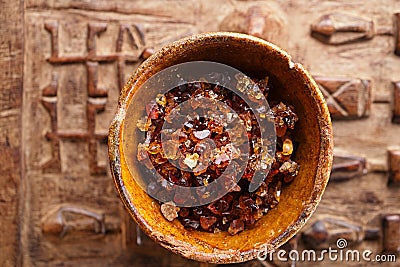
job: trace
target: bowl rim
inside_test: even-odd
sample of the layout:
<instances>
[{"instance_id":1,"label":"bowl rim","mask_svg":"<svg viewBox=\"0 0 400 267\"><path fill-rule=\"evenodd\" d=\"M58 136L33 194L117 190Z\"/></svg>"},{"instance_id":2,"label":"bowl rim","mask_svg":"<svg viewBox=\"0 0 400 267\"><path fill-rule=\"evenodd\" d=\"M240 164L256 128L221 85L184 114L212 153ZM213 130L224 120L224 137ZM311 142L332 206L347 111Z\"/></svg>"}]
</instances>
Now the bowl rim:
<instances>
[{"instance_id":1,"label":"bowl rim","mask_svg":"<svg viewBox=\"0 0 400 267\"><path fill-rule=\"evenodd\" d=\"M127 190L124 185L124 181L122 176L121 159L121 145L120 140L124 121L128 104L136 90L135 86L139 77L143 76L164 54L181 46L186 46L195 44L206 40L219 39L223 40L229 38L244 41L249 41L258 45L265 46L281 55L281 59L287 61L289 68L300 73L304 80L309 82L311 95L319 108L317 113L320 139L320 150L314 185L311 194L298 219L287 228L284 232L269 243L261 244L270 251L275 250L285 243L291 238L304 226L316 209L322 197L328 182L333 159L333 135L331 119L327 105L323 96L318 86L309 73L305 70L301 64L292 62L291 58L287 53L277 46L265 40L245 34L228 32L211 32L197 34L175 41L159 50L140 65L131 75L128 81L122 89L119 98L117 111L109 129L108 144L108 151L112 176L120 198L131 216L144 232L155 241L164 247L176 253L188 258L199 261L213 263L234 263L247 261L255 258L260 250L256 248L244 251L237 251L216 249L211 253L206 253L193 250L193 246L169 236L164 236L160 233L155 233L150 230L148 224L135 207L129 198Z\"/></svg>"}]
</instances>

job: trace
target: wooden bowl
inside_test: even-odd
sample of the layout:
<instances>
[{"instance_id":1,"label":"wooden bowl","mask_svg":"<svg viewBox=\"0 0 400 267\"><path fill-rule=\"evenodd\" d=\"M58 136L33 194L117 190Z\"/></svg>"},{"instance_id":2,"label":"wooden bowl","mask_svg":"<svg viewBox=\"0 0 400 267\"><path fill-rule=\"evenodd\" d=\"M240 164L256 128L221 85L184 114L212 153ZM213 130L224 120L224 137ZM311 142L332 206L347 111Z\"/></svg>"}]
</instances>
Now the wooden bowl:
<instances>
[{"instance_id":1,"label":"wooden bowl","mask_svg":"<svg viewBox=\"0 0 400 267\"><path fill-rule=\"evenodd\" d=\"M175 42L161 49L143 63L132 75L121 93L117 113L109 130L109 155L112 173L120 197L131 215L145 233L161 245L172 251L190 259L213 263L230 263L247 261L256 258L259 251L266 248L270 251L277 249L298 232L314 212L328 183L331 167L333 142L330 116L323 96L311 77L300 64L292 62L289 55L276 46L264 40L243 34L219 32L195 35ZM263 78L267 75L284 90L273 93L272 98L294 106L299 118L293 140L299 143L295 159L301 166L299 174L291 184L283 188L280 203L259 220L253 229L249 229L231 237L227 232L209 233L186 229L176 219L172 222L166 220L161 213L159 203L152 198L132 179L141 175L140 171L127 167L127 159L136 155L125 155L123 143L129 141L124 137L128 130L124 128L124 122L135 118L125 116L133 95L144 82L158 71L179 63L198 60L220 62L240 70L251 77Z\"/></svg>"}]
</instances>

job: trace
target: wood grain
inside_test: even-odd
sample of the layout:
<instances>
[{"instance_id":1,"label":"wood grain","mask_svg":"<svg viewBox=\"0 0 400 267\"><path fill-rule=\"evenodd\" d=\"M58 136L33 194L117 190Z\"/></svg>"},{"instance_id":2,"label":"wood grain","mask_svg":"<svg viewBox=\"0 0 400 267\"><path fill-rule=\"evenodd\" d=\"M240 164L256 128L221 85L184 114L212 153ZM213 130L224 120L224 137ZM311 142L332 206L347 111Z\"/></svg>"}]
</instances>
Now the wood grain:
<instances>
[{"instance_id":1,"label":"wood grain","mask_svg":"<svg viewBox=\"0 0 400 267\"><path fill-rule=\"evenodd\" d=\"M400 251L400 215L398 214L393 214L389 215L385 215L383 219L383 247L385 252L388 253L399 253Z\"/></svg>"},{"instance_id":2,"label":"wood grain","mask_svg":"<svg viewBox=\"0 0 400 267\"><path fill-rule=\"evenodd\" d=\"M400 122L400 81L396 82L393 82L393 109L392 122L395 123L399 124Z\"/></svg>"},{"instance_id":3,"label":"wood grain","mask_svg":"<svg viewBox=\"0 0 400 267\"><path fill-rule=\"evenodd\" d=\"M0 140L0 214L1 221L0 226L0 266L16 266L20 264L20 244L19 235L20 219L19 204L21 193L21 176L22 172L21 163L21 133L20 129L21 121L22 89L23 65L23 5L22 1L3 1L0 11L0 53Z\"/></svg>"},{"instance_id":4,"label":"wood grain","mask_svg":"<svg viewBox=\"0 0 400 267\"><path fill-rule=\"evenodd\" d=\"M395 44L395 51L394 51L397 56L400 56L400 12L398 12L394 14L394 24L395 30L394 28L395 34L395 39L396 37Z\"/></svg>"},{"instance_id":5,"label":"wood grain","mask_svg":"<svg viewBox=\"0 0 400 267\"><path fill-rule=\"evenodd\" d=\"M389 185L400 186L400 149L389 149L388 154L389 175Z\"/></svg>"},{"instance_id":6,"label":"wood grain","mask_svg":"<svg viewBox=\"0 0 400 267\"><path fill-rule=\"evenodd\" d=\"M371 82L368 80L349 78L337 77L327 77L315 76L314 78L323 94L325 96L332 119L356 119L368 117L371 103Z\"/></svg>"},{"instance_id":7,"label":"wood grain","mask_svg":"<svg viewBox=\"0 0 400 267\"><path fill-rule=\"evenodd\" d=\"M362 228L353 248L368 249L378 253L385 248L395 249L399 246L394 239L389 240L390 233L397 233L398 222L384 219L386 215L400 214L400 200L399 187L388 185L389 172L397 176L397 168L388 161L388 147L400 146L398 118L400 98L398 84L391 81L400 81L399 32L399 8L397 0L386 0L384 6L380 0L288 1L284 0L268 1L220 0L217 8L215 1L145 0L132 1L128 0L82 0L34 0L16 1L6 0L1 3L0 54L0 218L0 266L199 266L166 251L138 230L118 199L108 168L107 152L104 138L116 108L120 88L150 51L192 33L222 30L242 31L260 36L281 45L292 57L294 62L301 62L313 75L324 78L319 81L324 88L334 119L335 149L347 159L336 170L336 182L329 184L320 206L308 225L328 218ZM372 39L367 33L368 40L341 45L328 45L312 38L310 26L322 16L336 11L373 22L375 26L390 29L396 36L375 34ZM297 263L297 266L344 266L341 262L323 262L319 263ZM270 263L252 261L237 266L265 266ZM304 240L296 238L298 249L306 248ZM275 266L287 266L287 263L274 262ZM378 236L380 240L370 240L368 236ZM365 31L351 37L366 36ZM349 155L355 156L357 160L348 159ZM376 263L367 266L384 266Z\"/></svg>"}]
</instances>

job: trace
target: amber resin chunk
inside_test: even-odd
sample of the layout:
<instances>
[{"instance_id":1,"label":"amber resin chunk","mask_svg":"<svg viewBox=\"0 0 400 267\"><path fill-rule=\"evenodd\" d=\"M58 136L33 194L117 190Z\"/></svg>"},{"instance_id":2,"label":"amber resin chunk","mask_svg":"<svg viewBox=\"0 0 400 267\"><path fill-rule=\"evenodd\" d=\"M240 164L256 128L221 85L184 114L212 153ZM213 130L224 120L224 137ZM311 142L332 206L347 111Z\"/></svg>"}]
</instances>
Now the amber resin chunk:
<instances>
[{"instance_id":1,"label":"amber resin chunk","mask_svg":"<svg viewBox=\"0 0 400 267\"><path fill-rule=\"evenodd\" d=\"M292 158L296 151L296 145L291 136L298 118L293 108L286 103L272 101L271 110L274 119L277 138L275 156L268 154L261 145L261 132L256 118L249 106L240 96L221 86L204 82L195 82L178 86L164 94L160 94L145 107L147 115L137 121L138 131L145 132L146 140L138 145L137 159L147 169L154 169L163 178L148 184L146 189L154 196L164 196L172 193L171 188L174 184L187 187L199 187L194 196L178 194L173 196L173 202L161 203L161 212L168 221L178 219L184 227L209 232L227 231L232 236L254 226L259 219L279 203L282 187L293 180L297 176L300 166ZM163 128L164 121L171 122L180 116L177 105L189 100L193 111L214 108L205 106L200 100L205 98L221 101L231 108L224 111L225 121L211 112L203 112L204 116L188 115L181 129ZM203 206L179 208L175 203L184 203L187 198L208 198L209 191L202 189L218 178L224 173L224 185L230 191L221 198ZM237 86L239 91L246 93L254 106L261 109L260 104L261 97L268 97L268 92L273 89L268 78L254 81L260 90L248 87L252 82L240 75ZM249 146L249 159L241 178L236 185L237 168L226 168L230 164L237 164L237 160L243 157L242 146ZM266 168L271 167L263 182L256 191L250 193L248 189L255 172ZM242 121L245 133L240 132L240 127L233 127L228 133L225 125L236 121ZM161 141L161 134L165 136L165 140ZM236 137L233 145L231 136Z\"/></svg>"}]
</instances>

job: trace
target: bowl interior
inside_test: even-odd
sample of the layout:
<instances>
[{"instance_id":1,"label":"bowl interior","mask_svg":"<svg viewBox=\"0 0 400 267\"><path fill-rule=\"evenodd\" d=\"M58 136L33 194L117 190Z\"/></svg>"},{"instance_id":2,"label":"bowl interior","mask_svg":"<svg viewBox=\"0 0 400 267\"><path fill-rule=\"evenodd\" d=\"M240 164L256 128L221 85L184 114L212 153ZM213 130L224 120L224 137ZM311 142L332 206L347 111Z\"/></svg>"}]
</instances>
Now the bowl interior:
<instances>
[{"instance_id":1,"label":"bowl interior","mask_svg":"<svg viewBox=\"0 0 400 267\"><path fill-rule=\"evenodd\" d=\"M301 165L299 174L291 184L283 188L280 203L266 215L256 223L255 227L231 237L227 232L209 233L185 229L177 220L169 222L162 216L158 203L150 197L138 185L133 178L143 175L139 169L128 169L126 162L137 155L125 154L124 146L136 139L134 127L139 116L124 117L124 113L119 113L111 129L116 135L116 144L110 141L111 146L117 146L116 151L110 150L111 163L116 184L124 201L133 217L147 234L164 246L184 256L197 260L222 263L245 261L254 258L261 247L271 249L279 247L297 232L313 212L324 190L329 177L332 158L332 131L328 112L322 96L314 83L299 64L293 64L285 52L263 40L239 34L217 33L200 35L182 40L162 49L144 63L133 75L123 91L120 102L120 110L132 108L130 102L135 92L148 77L165 68L180 63L197 60L218 62L229 65L240 70L251 77L263 78L268 75L280 90L272 92L271 98L294 106L299 118L293 138L298 145L294 160ZM121 163L115 167L115 155Z\"/></svg>"}]
</instances>

